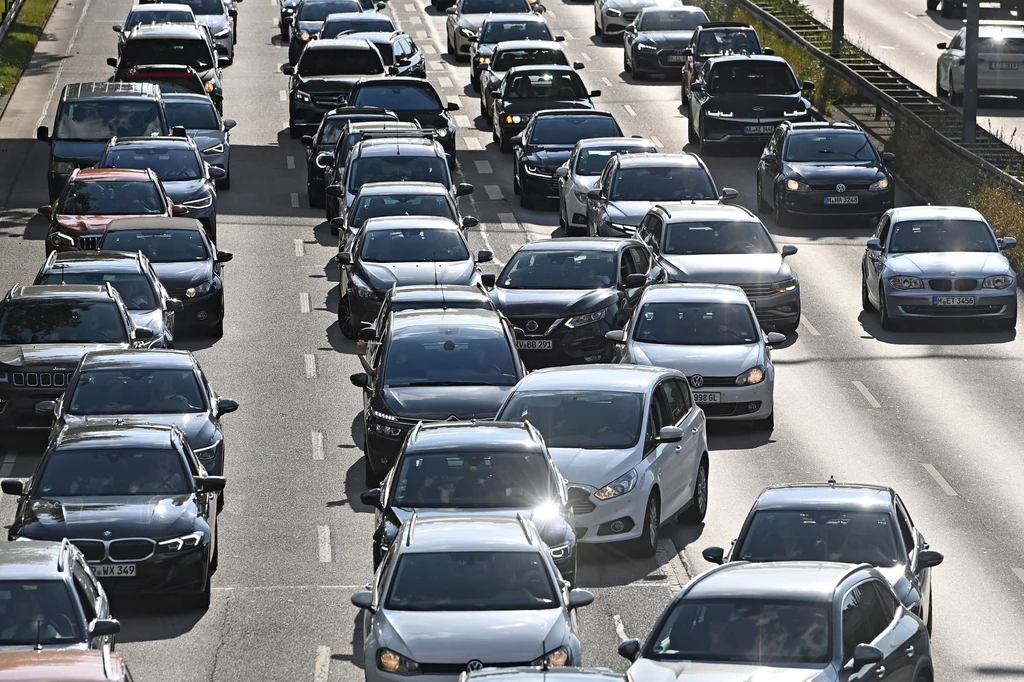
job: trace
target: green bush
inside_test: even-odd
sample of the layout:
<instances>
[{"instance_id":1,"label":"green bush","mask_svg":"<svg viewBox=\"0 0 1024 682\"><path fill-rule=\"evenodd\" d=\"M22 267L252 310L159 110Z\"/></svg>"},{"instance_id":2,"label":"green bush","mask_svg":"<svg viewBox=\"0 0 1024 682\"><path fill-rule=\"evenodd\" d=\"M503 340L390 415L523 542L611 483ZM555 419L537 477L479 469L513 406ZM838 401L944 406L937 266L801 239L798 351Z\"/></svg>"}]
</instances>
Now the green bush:
<instances>
[{"instance_id":1,"label":"green bush","mask_svg":"<svg viewBox=\"0 0 1024 682\"><path fill-rule=\"evenodd\" d=\"M9 94L14 88L28 64L35 49L41 31L56 4L56 0L26 0L6 37L0 45L0 94Z\"/></svg>"}]
</instances>

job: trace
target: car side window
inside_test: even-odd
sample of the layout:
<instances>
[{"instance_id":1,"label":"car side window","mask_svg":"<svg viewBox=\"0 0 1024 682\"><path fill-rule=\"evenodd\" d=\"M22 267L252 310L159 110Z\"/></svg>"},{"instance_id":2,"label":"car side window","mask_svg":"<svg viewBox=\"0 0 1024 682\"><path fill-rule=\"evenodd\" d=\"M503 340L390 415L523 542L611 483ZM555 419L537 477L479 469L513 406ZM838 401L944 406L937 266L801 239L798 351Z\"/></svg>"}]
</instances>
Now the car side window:
<instances>
[{"instance_id":1,"label":"car side window","mask_svg":"<svg viewBox=\"0 0 1024 682\"><path fill-rule=\"evenodd\" d=\"M611 175L617 167L617 163L615 162L613 156L613 161L606 164L598 181L595 187L602 188L604 196L608 196L609 187L608 185Z\"/></svg>"},{"instance_id":2,"label":"car side window","mask_svg":"<svg viewBox=\"0 0 1024 682\"><path fill-rule=\"evenodd\" d=\"M782 150L783 150L786 136L786 129L782 127L779 127L771 138L769 152L777 154L781 154Z\"/></svg>"},{"instance_id":3,"label":"car side window","mask_svg":"<svg viewBox=\"0 0 1024 682\"><path fill-rule=\"evenodd\" d=\"M636 237L642 241L647 242L650 233L649 228L651 220L651 216L648 215L643 218L637 228Z\"/></svg>"},{"instance_id":4,"label":"car side window","mask_svg":"<svg viewBox=\"0 0 1024 682\"><path fill-rule=\"evenodd\" d=\"M676 389L680 394L683 406L680 420L688 414L692 408L692 398L689 385L686 381L679 379L673 379L672 382Z\"/></svg>"},{"instance_id":5,"label":"car side window","mask_svg":"<svg viewBox=\"0 0 1024 682\"><path fill-rule=\"evenodd\" d=\"M958 32L953 38L948 45L948 49L962 49L963 45L963 32Z\"/></svg>"},{"instance_id":6,"label":"car side window","mask_svg":"<svg viewBox=\"0 0 1024 682\"><path fill-rule=\"evenodd\" d=\"M899 527L908 554L912 553L915 549L916 541L912 523L900 499L896 497L896 514Z\"/></svg>"},{"instance_id":7,"label":"car side window","mask_svg":"<svg viewBox=\"0 0 1024 682\"><path fill-rule=\"evenodd\" d=\"M891 220L890 216L885 216L880 220L877 231L876 237L881 243L884 248L890 230Z\"/></svg>"},{"instance_id":8,"label":"car side window","mask_svg":"<svg viewBox=\"0 0 1024 682\"><path fill-rule=\"evenodd\" d=\"M871 581L865 581L851 589L844 598L842 604L842 628L843 658L844 662L852 659L855 647L860 644L871 644L892 620L885 621L883 605L879 603L877 593L870 585Z\"/></svg>"},{"instance_id":9,"label":"car side window","mask_svg":"<svg viewBox=\"0 0 1024 682\"><path fill-rule=\"evenodd\" d=\"M650 269L650 259L647 252L643 247L635 246L628 249L632 254L635 264L635 272L641 274L647 274Z\"/></svg>"},{"instance_id":10,"label":"car side window","mask_svg":"<svg viewBox=\"0 0 1024 682\"><path fill-rule=\"evenodd\" d=\"M703 84L709 82L711 71L711 62L707 61L703 66L700 72L699 79Z\"/></svg>"},{"instance_id":11,"label":"car side window","mask_svg":"<svg viewBox=\"0 0 1024 682\"><path fill-rule=\"evenodd\" d=\"M678 424L685 414L685 402L677 386L674 381L666 380L660 384L656 390L656 395L660 395L660 400L663 407L664 422L663 425L673 426Z\"/></svg>"},{"instance_id":12,"label":"car side window","mask_svg":"<svg viewBox=\"0 0 1024 682\"><path fill-rule=\"evenodd\" d=\"M651 223L652 247L656 252L660 252L660 246L662 239L664 223L660 217L654 216Z\"/></svg>"},{"instance_id":13,"label":"car side window","mask_svg":"<svg viewBox=\"0 0 1024 682\"><path fill-rule=\"evenodd\" d=\"M880 628L879 633L883 632L888 629L896 615L899 605L895 596L892 592L891 588L877 580L873 580L869 582L869 587L873 592L877 604L874 614L876 620L875 626Z\"/></svg>"},{"instance_id":14,"label":"car side window","mask_svg":"<svg viewBox=\"0 0 1024 682\"><path fill-rule=\"evenodd\" d=\"M82 605L86 621L90 622L98 617L96 606L98 601L98 594L84 569L77 559L72 564L72 577L76 593Z\"/></svg>"}]
</instances>

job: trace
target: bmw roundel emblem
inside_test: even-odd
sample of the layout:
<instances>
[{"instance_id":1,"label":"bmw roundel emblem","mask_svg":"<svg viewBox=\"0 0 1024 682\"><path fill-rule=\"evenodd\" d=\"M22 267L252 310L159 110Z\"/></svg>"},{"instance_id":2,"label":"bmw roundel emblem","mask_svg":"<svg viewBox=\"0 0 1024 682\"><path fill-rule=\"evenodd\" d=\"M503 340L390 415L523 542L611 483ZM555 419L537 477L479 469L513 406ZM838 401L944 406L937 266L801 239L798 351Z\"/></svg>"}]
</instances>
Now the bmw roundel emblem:
<instances>
[{"instance_id":1,"label":"bmw roundel emblem","mask_svg":"<svg viewBox=\"0 0 1024 682\"><path fill-rule=\"evenodd\" d=\"M530 320L526 325L526 330L532 332L538 331L539 325L536 320Z\"/></svg>"},{"instance_id":2,"label":"bmw roundel emblem","mask_svg":"<svg viewBox=\"0 0 1024 682\"><path fill-rule=\"evenodd\" d=\"M846 187L844 183L840 183L838 184L837 184L835 190L839 193L843 193L846 191Z\"/></svg>"},{"instance_id":3,"label":"bmw roundel emblem","mask_svg":"<svg viewBox=\"0 0 1024 682\"><path fill-rule=\"evenodd\" d=\"M484 666L482 662L474 659L467 663L466 670L471 672L481 670Z\"/></svg>"},{"instance_id":4,"label":"bmw roundel emblem","mask_svg":"<svg viewBox=\"0 0 1024 682\"><path fill-rule=\"evenodd\" d=\"M694 374L689 377L689 381L690 385L694 388L699 388L703 386L704 382L704 377L698 374Z\"/></svg>"},{"instance_id":5,"label":"bmw roundel emblem","mask_svg":"<svg viewBox=\"0 0 1024 682\"><path fill-rule=\"evenodd\" d=\"M106 530L101 533L104 538L108 538L112 537L112 532L108 530Z\"/></svg>"}]
</instances>

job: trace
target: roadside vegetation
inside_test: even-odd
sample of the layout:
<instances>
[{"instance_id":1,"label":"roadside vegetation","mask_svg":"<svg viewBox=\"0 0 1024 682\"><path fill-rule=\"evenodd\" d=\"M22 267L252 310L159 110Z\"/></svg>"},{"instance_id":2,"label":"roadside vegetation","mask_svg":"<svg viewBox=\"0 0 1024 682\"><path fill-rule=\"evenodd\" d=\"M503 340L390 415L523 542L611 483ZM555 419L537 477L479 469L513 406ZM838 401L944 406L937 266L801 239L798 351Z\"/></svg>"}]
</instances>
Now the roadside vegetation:
<instances>
[{"instance_id":1,"label":"roadside vegetation","mask_svg":"<svg viewBox=\"0 0 1024 682\"><path fill-rule=\"evenodd\" d=\"M29 62L37 44L44 25L55 7L57 0L26 0L6 37L0 44L0 96L10 95Z\"/></svg>"}]
</instances>

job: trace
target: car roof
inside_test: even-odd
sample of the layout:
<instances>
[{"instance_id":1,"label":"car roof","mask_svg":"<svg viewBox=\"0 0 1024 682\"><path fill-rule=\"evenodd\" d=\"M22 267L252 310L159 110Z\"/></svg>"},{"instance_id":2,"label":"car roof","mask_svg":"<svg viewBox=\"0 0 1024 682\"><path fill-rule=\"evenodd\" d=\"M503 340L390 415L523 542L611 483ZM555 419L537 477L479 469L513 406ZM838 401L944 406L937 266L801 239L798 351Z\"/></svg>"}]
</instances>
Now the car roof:
<instances>
[{"instance_id":1,"label":"car roof","mask_svg":"<svg viewBox=\"0 0 1024 682\"><path fill-rule=\"evenodd\" d=\"M193 11L190 5L178 3L149 3L147 4L141 4L131 7L130 13L147 10L154 11Z\"/></svg>"},{"instance_id":2,"label":"car roof","mask_svg":"<svg viewBox=\"0 0 1024 682\"><path fill-rule=\"evenodd\" d=\"M503 330L502 318L496 315L491 309L428 309L399 311L392 314L391 326L392 330L392 338L399 336L404 332L419 330L426 328L457 325L463 328Z\"/></svg>"},{"instance_id":3,"label":"car roof","mask_svg":"<svg viewBox=\"0 0 1024 682\"><path fill-rule=\"evenodd\" d=\"M639 148L647 148L656 149L654 142L645 138L623 137L599 137L597 138L586 138L582 139L577 142L577 149L598 149L607 147L618 148L634 147Z\"/></svg>"},{"instance_id":4,"label":"car roof","mask_svg":"<svg viewBox=\"0 0 1024 682\"><path fill-rule=\"evenodd\" d=\"M607 668L589 668L555 667L544 669L537 667L513 667L509 668L489 668L468 673L467 680L487 680L487 682L497 682L502 679L511 682L545 682L549 679L565 682L595 682L599 680L603 682L628 682L630 678L625 674L617 673Z\"/></svg>"},{"instance_id":5,"label":"car roof","mask_svg":"<svg viewBox=\"0 0 1024 682\"><path fill-rule=\"evenodd\" d=\"M138 217L114 218L107 226L106 231L150 229L165 230L177 229L188 230L206 230L199 220L191 218L154 216L156 217Z\"/></svg>"},{"instance_id":6,"label":"car roof","mask_svg":"<svg viewBox=\"0 0 1024 682\"><path fill-rule=\"evenodd\" d=\"M392 301L436 301L441 302L445 300L459 301L480 300L489 303L490 299L480 288L468 285L458 285L448 284L434 285L427 284L423 285L413 285L397 287L392 290L391 297Z\"/></svg>"},{"instance_id":7,"label":"car roof","mask_svg":"<svg viewBox=\"0 0 1024 682\"><path fill-rule=\"evenodd\" d=\"M783 58L778 56L772 55L757 54L753 55L734 55L715 56L710 59L716 65L723 63L727 63L743 61L756 61L782 63L789 66L788 62Z\"/></svg>"},{"instance_id":8,"label":"car roof","mask_svg":"<svg viewBox=\"0 0 1024 682\"><path fill-rule=\"evenodd\" d=\"M159 425L124 425L113 427L106 425L81 425L65 427L57 438L61 448L94 449L107 449L116 447L141 448L171 448L171 435L176 429L175 427Z\"/></svg>"},{"instance_id":9,"label":"car roof","mask_svg":"<svg viewBox=\"0 0 1024 682\"><path fill-rule=\"evenodd\" d=\"M669 13L692 14L706 14L703 8L690 5L656 5L642 8L640 14L655 13Z\"/></svg>"},{"instance_id":10,"label":"car roof","mask_svg":"<svg viewBox=\"0 0 1024 682\"><path fill-rule=\"evenodd\" d=\"M441 229L457 231L461 233L460 227L448 218L437 216L423 216L404 215L400 216L381 216L367 219L362 228L364 232L369 232L399 229L417 228L432 229Z\"/></svg>"},{"instance_id":11,"label":"car roof","mask_svg":"<svg viewBox=\"0 0 1024 682\"><path fill-rule=\"evenodd\" d=\"M560 71L576 73L572 65L554 64L529 64L514 67L508 71L509 77L513 76L532 73L543 73L553 71ZM571 111L580 111L574 109Z\"/></svg>"},{"instance_id":12,"label":"car roof","mask_svg":"<svg viewBox=\"0 0 1024 682\"><path fill-rule=\"evenodd\" d=\"M414 181L406 181L399 184L392 182L381 182L367 183L361 186L357 193L362 196L390 196L396 194L413 194L450 196L448 191L441 183Z\"/></svg>"},{"instance_id":13,"label":"car roof","mask_svg":"<svg viewBox=\"0 0 1024 682\"><path fill-rule=\"evenodd\" d=\"M84 168L79 170L75 177L78 180L101 181L134 181L151 180L149 169L109 168Z\"/></svg>"},{"instance_id":14,"label":"car roof","mask_svg":"<svg viewBox=\"0 0 1024 682\"><path fill-rule=\"evenodd\" d=\"M116 272L140 272L138 252L110 251L65 251L55 253L52 266L48 260L43 268L49 273L54 274L61 270L68 272L89 272L93 271Z\"/></svg>"},{"instance_id":15,"label":"car roof","mask_svg":"<svg viewBox=\"0 0 1024 682\"><path fill-rule=\"evenodd\" d=\"M539 436L534 429L520 422L471 421L469 422L437 422L421 425L411 433L406 444L407 452L414 449L417 454L432 452L470 453L475 452L497 452L528 449L534 451L542 451L543 447Z\"/></svg>"},{"instance_id":16,"label":"car roof","mask_svg":"<svg viewBox=\"0 0 1024 682\"><path fill-rule=\"evenodd\" d=\"M923 205L919 206L908 206L891 209L889 213L893 222L908 220L971 220L987 222L983 215L975 209L961 206L942 206Z\"/></svg>"},{"instance_id":17,"label":"car roof","mask_svg":"<svg viewBox=\"0 0 1024 682\"><path fill-rule=\"evenodd\" d=\"M340 37L336 38L311 40L307 45L305 51L312 50L335 49L368 50L373 49L367 41L359 39L354 40L347 37Z\"/></svg>"},{"instance_id":18,"label":"car roof","mask_svg":"<svg viewBox=\"0 0 1024 682\"><path fill-rule=\"evenodd\" d=\"M337 12L326 15L325 24L332 21L351 20L356 20L357 22L374 23L389 23L393 25L393 22L390 17L375 12L370 13Z\"/></svg>"},{"instance_id":19,"label":"car roof","mask_svg":"<svg viewBox=\"0 0 1024 682\"><path fill-rule=\"evenodd\" d=\"M161 95L160 87L156 84L147 82L89 82L87 83L74 83L66 85L62 92L61 100L101 99L120 98L136 98L159 99Z\"/></svg>"},{"instance_id":20,"label":"car roof","mask_svg":"<svg viewBox=\"0 0 1024 682\"><path fill-rule=\"evenodd\" d=\"M633 239L612 237L585 237L581 238L558 238L534 240L526 243L520 247L518 251L574 251L578 252L591 251L617 251L624 243L640 243Z\"/></svg>"},{"instance_id":21,"label":"car roof","mask_svg":"<svg viewBox=\"0 0 1024 682\"><path fill-rule=\"evenodd\" d=\"M557 41L541 40L510 40L496 43L495 48L496 52L511 50L536 49L537 50L556 50L564 52L563 44ZM525 68L523 67L512 67L515 68Z\"/></svg>"},{"instance_id":22,"label":"car roof","mask_svg":"<svg viewBox=\"0 0 1024 682\"><path fill-rule=\"evenodd\" d=\"M60 284L50 284L46 285L31 285L17 286L12 289L12 300L51 299L99 299L110 300L110 296L105 286L94 285Z\"/></svg>"},{"instance_id":23,"label":"car roof","mask_svg":"<svg viewBox=\"0 0 1024 682\"><path fill-rule=\"evenodd\" d=\"M147 149L152 148L183 149L194 149L196 145L193 139L189 137L153 136L151 137L126 137L122 138L116 137L112 139L110 146L121 147L134 147Z\"/></svg>"},{"instance_id":24,"label":"car roof","mask_svg":"<svg viewBox=\"0 0 1024 682\"><path fill-rule=\"evenodd\" d=\"M432 136L420 138L415 137L389 138L388 137L359 141L360 150L358 156L362 157L385 156L391 157L396 155L396 147L400 147L401 156L424 157L444 157L444 151Z\"/></svg>"},{"instance_id":25,"label":"car roof","mask_svg":"<svg viewBox=\"0 0 1024 682\"><path fill-rule=\"evenodd\" d=\"M895 492L890 488L882 486L865 484L837 484L833 486L826 483L776 484L765 488L754 503L754 510L816 510L820 509L886 512L891 508Z\"/></svg>"},{"instance_id":26,"label":"car roof","mask_svg":"<svg viewBox=\"0 0 1024 682\"><path fill-rule=\"evenodd\" d=\"M89 352L83 357L82 367L92 369L112 369L145 367L167 369L194 369L195 361L190 352L183 350L159 349L126 349L124 350L106 350Z\"/></svg>"},{"instance_id":27,"label":"car roof","mask_svg":"<svg viewBox=\"0 0 1024 682\"><path fill-rule=\"evenodd\" d=\"M182 92L171 92L163 93L163 98L166 100L190 100L205 103L212 107L215 106L209 96L205 94L194 93L190 92Z\"/></svg>"},{"instance_id":28,"label":"car roof","mask_svg":"<svg viewBox=\"0 0 1024 682\"><path fill-rule=\"evenodd\" d=\"M701 168L702 166L699 158L694 154L685 152L681 153L658 153L639 153L615 156L620 168L648 167L672 167L681 166L691 168Z\"/></svg>"},{"instance_id":29,"label":"car roof","mask_svg":"<svg viewBox=\"0 0 1024 682\"><path fill-rule=\"evenodd\" d=\"M516 517L481 514L454 514L432 517L416 518L415 522L406 523L408 529L401 539L400 553L452 552L465 551L540 551L542 544L538 541L534 542L535 533L528 535L527 526Z\"/></svg>"},{"instance_id":30,"label":"car roof","mask_svg":"<svg viewBox=\"0 0 1024 682\"><path fill-rule=\"evenodd\" d=\"M663 210L667 214L669 223L681 223L697 221L712 222L716 221L745 222L763 224L759 219L742 206L731 204L697 204L687 201L677 201L675 202L659 202L655 207Z\"/></svg>"},{"instance_id":31,"label":"car roof","mask_svg":"<svg viewBox=\"0 0 1024 682\"><path fill-rule=\"evenodd\" d=\"M816 121L794 122L785 121L785 124L790 128L792 132L806 131L810 132L826 130L839 132L854 133L864 133L863 129L855 123L851 121Z\"/></svg>"},{"instance_id":32,"label":"car roof","mask_svg":"<svg viewBox=\"0 0 1024 682\"><path fill-rule=\"evenodd\" d=\"M603 390L615 392L645 392L664 376L683 376L678 372L660 367L633 365L596 364L545 368L531 372L515 386L514 392L541 390Z\"/></svg>"},{"instance_id":33,"label":"car roof","mask_svg":"<svg viewBox=\"0 0 1024 682\"><path fill-rule=\"evenodd\" d=\"M767 562L759 563L731 562L705 573L689 583L682 597L682 601L689 599L783 599L788 601L829 602L837 587L851 574L862 569L851 564L828 562Z\"/></svg>"},{"instance_id":34,"label":"car roof","mask_svg":"<svg viewBox=\"0 0 1024 682\"><path fill-rule=\"evenodd\" d=\"M547 23L547 19L535 13L494 13L487 16L484 23L492 21L505 21L517 23Z\"/></svg>"},{"instance_id":35,"label":"car roof","mask_svg":"<svg viewBox=\"0 0 1024 682\"><path fill-rule=\"evenodd\" d=\"M739 286L723 284L669 283L652 285L646 288L642 297L642 303L671 302L690 301L732 303L747 305L748 301L746 294Z\"/></svg>"},{"instance_id":36,"label":"car roof","mask_svg":"<svg viewBox=\"0 0 1024 682\"><path fill-rule=\"evenodd\" d=\"M1017 37L1024 36L1024 25L1019 22L1001 21L984 21L979 23L979 38L1008 37Z\"/></svg>"},{"instance_id":37,"label":"car roof","mask_svg":"<svg viewBox=\"0 0 1024 682\"><path fill-rule=\"evenodd\" d=\"M96 650L60 649L21 649L17 650L0 651L0 682L105 682L122 679L125 663L119 654Z\"/></svg>"},{"instance_id":38,"label":"car roof","mask_svg":"<svg viewBox=\"0 0 1024 682\"><path fill-rule=\"evenodd\" d=\"M4 543L0 550L0 580L59 579L60 575L57 570L57 566L63 547L63 543L59 542L33 540L28 542L23 541Z\"/></svg>"},{"instance_id":39,"label":"car roof","mask_svg":"<svg viewBox=\"0 0 1024 682\"><path fill-rule=\"evenodd\" d=\"M205 28L198 25L178 23L154 23L152 24L139 24L128 33L127 40L146 39L173 38L195 39L206 40Z\"/></svg>"}]
</instances>

